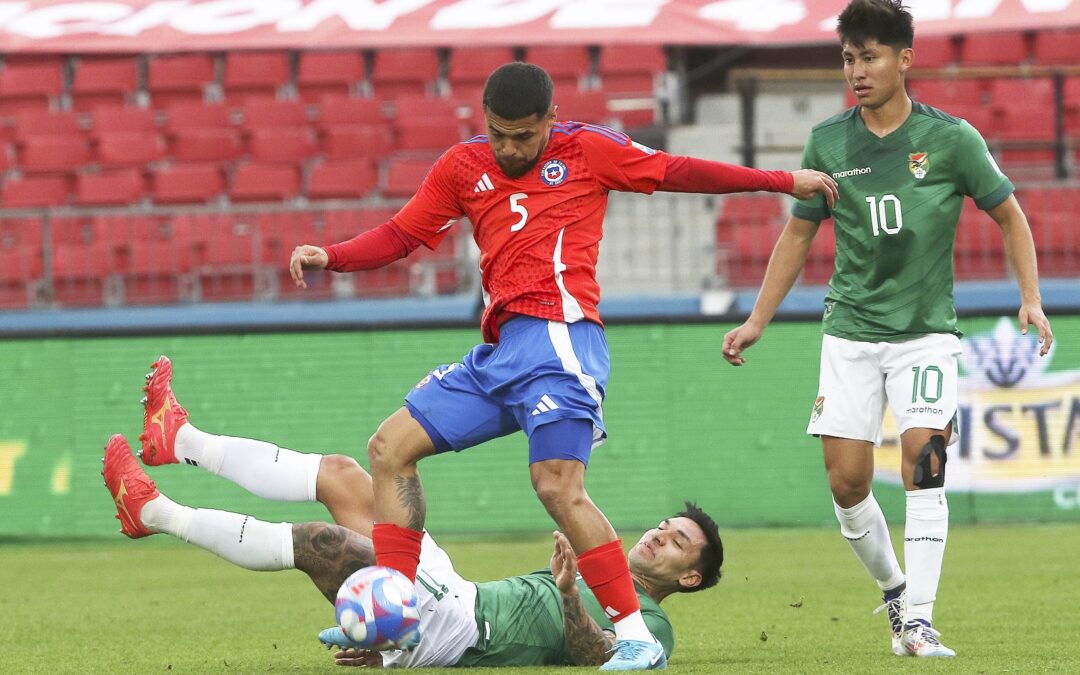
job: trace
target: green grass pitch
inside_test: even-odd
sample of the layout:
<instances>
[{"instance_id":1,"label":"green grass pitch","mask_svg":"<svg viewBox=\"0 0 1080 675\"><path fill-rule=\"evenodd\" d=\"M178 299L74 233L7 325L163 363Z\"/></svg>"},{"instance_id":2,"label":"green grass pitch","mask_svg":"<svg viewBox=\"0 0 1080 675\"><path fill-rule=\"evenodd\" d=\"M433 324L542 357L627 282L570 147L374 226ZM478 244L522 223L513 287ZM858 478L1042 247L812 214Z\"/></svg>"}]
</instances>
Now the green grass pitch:
<instances>
[{"instance_id":1,"label":"green grass pitch","mask_svg":"<svg viewBox=\"0 0 1080 675\"><path fill-rule=\"evenodd\" d=\"M870 616L878 598L872 585L836 531L815 529L728 530L724 533L728 559L720 586L706 593L670 598L665 604L676 628L677 648L668 670L673 673L985 673L1080 672L1080 525L957 526L951 533L935 619L947 644L959 652L955 659L926 662L892 656L883 615ZM333 611L300 572L256 573L238 569L204 552L161 537L135 542L120 539L108 542L0 542L0 673L325 673L339 670L314 638L317 630L333 622ZM486 580L545 566L550 550L546 538L508 541L442 541L467 579ZM591 672L595 669L501 669L501 673Z\"/></svg>"}]
</instances>

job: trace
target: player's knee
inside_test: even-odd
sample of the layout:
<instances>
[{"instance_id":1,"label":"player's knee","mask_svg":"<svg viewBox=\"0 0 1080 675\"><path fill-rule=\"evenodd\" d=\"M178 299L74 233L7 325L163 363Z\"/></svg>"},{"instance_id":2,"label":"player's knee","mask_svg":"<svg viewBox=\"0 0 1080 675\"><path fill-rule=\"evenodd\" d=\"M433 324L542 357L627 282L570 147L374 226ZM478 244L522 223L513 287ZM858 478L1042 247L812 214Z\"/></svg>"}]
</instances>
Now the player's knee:
<instances>
[{"instance_id":1,"label":"player's knee","mask_svg":"<svg viewBox=\"0 0 1080 675\"><path fill-rule=\"evenodd\" d=\"M945 436L940 434L932 435L929 441L922 449L913 467L912 484L919 489L929 489L940 488L944 486L947 457Z\"/></svg>"},{"instance_id":2,"label":"player's knee","mask_svg":"<svg viewBox=\"0 0 1080 675\"><path fill-rule=\"evenodd\" d=\"M531 473L533 487L538 497L550 514L561 513L572 509L587 498L583 486L561 472L537 466L545 464L541 462L533 465Z\"/></svg>"},{"instance_id":3,"label":"player's knee","mask_svg":"<svg viewBox=\"0 0 1080 675\"><path fill-rule=\"evenodd\" d=\"M870 492L872 486L865 481L855 479L851 477L836 473L829 473L829 482L834 501L843 508L850 508L864 501Z\"/></svg>"},{"instance_id":4,"label":"player's knee","mask_svg":"<svg viewBox=\"0 0 1080 675\"><path fill-rule=\"evenodd\" d=\"M343 455L326 455L321 459L317 488L318 497L319 501L332 494L344 492L353 493L361 489L370 482L370 476L367 472L354 458Z\"/></svg>"},{"instance_id":5,"label":"player's knee","mask_svg":"<svg viewBox=\"0 0 1080 675\"><path fill-rule=\"evenodd\" d=\"M401 465L399 456L386 433L380 427L369 439L367 448L369 464L373 473L378 473L388 471L393 471Z\"/></svg>"}]
</instances>

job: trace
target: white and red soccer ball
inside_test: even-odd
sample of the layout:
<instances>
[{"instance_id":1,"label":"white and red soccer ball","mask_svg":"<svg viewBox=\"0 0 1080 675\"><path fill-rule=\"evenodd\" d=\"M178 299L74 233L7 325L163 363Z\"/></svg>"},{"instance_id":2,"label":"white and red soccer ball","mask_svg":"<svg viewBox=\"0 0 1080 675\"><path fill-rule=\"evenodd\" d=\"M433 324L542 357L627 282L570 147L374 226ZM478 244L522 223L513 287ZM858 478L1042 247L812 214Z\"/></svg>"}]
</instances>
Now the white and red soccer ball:
<instances>
[{"instance_id":1,"label":"white and red soccer ball","mask_svg":"<svg viewBox=\"0 0 1080 675\"><path fill-rule=\"evenodd\" d=\"M419 603L414 586L402 573L387 567L373 566L360 569L349 576L339 589L335 603L337 622L346 636L368 649L379 650L410 648L418 642L420 623Z\"/></svg>"}]
</instances>

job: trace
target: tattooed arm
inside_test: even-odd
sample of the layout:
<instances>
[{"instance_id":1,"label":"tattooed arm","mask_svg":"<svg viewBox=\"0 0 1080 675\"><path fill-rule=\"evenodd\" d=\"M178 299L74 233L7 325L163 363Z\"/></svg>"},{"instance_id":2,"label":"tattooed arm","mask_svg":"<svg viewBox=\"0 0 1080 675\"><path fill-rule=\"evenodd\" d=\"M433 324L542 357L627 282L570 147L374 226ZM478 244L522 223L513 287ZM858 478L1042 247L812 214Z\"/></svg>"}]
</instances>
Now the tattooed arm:
<instances>
[{"instance_id":1,"label":"tattooed arm","mask_svg":"<svg viewBox=\"0 0 1080 675\"><path fill-rule=\"evenodd\" d=\"M551 570L561 595L564 625L564 638L567 651L573 665L601 665L607 660L609 650L614 646L614 635L609 631L601 629L587 612L576 587L577 567L576 556L566 537L561 532L555 531L555 548L551 561Z\"/></svg>"},{"instance_id":2,"label":"tattooed arm","mask_svg":"<svg viewBox=\"0 0 1080 675\"><path fill-rule=\"evenodd\" d=\"M293 525L294 559L296 568L306 573L319 590L333 604L338 590L347 577L356 570L375 564L374 548L370 539L344 527L324 522L308 522Z\"/></svg>"}]
</instances>

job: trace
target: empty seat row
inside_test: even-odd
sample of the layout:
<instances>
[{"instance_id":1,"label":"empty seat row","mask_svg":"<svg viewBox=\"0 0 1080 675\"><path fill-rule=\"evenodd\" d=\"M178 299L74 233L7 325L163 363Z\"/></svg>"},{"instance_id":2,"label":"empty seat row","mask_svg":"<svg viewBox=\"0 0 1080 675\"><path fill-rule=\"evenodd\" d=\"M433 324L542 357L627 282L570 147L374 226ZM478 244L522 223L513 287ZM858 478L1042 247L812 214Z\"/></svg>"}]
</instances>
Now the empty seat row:
<instances>
[{"instance_id":1,"label":"empty seat row","mask_svg":"<svg viewBox=\"0 0 1080 675\"><path fill-rule=\"evenodd\" d=\"M1080 31L1072 29L1042 31L1035 33L1011 32L997 32L975 33L959 36L940 36L916 37L914 45L916 67L924 68L943 67L957 64L965 66L1014 66L1022 64L1050 65L1077 65L1076 45L1080 37Z\"/></svg>"}]
</instances>

